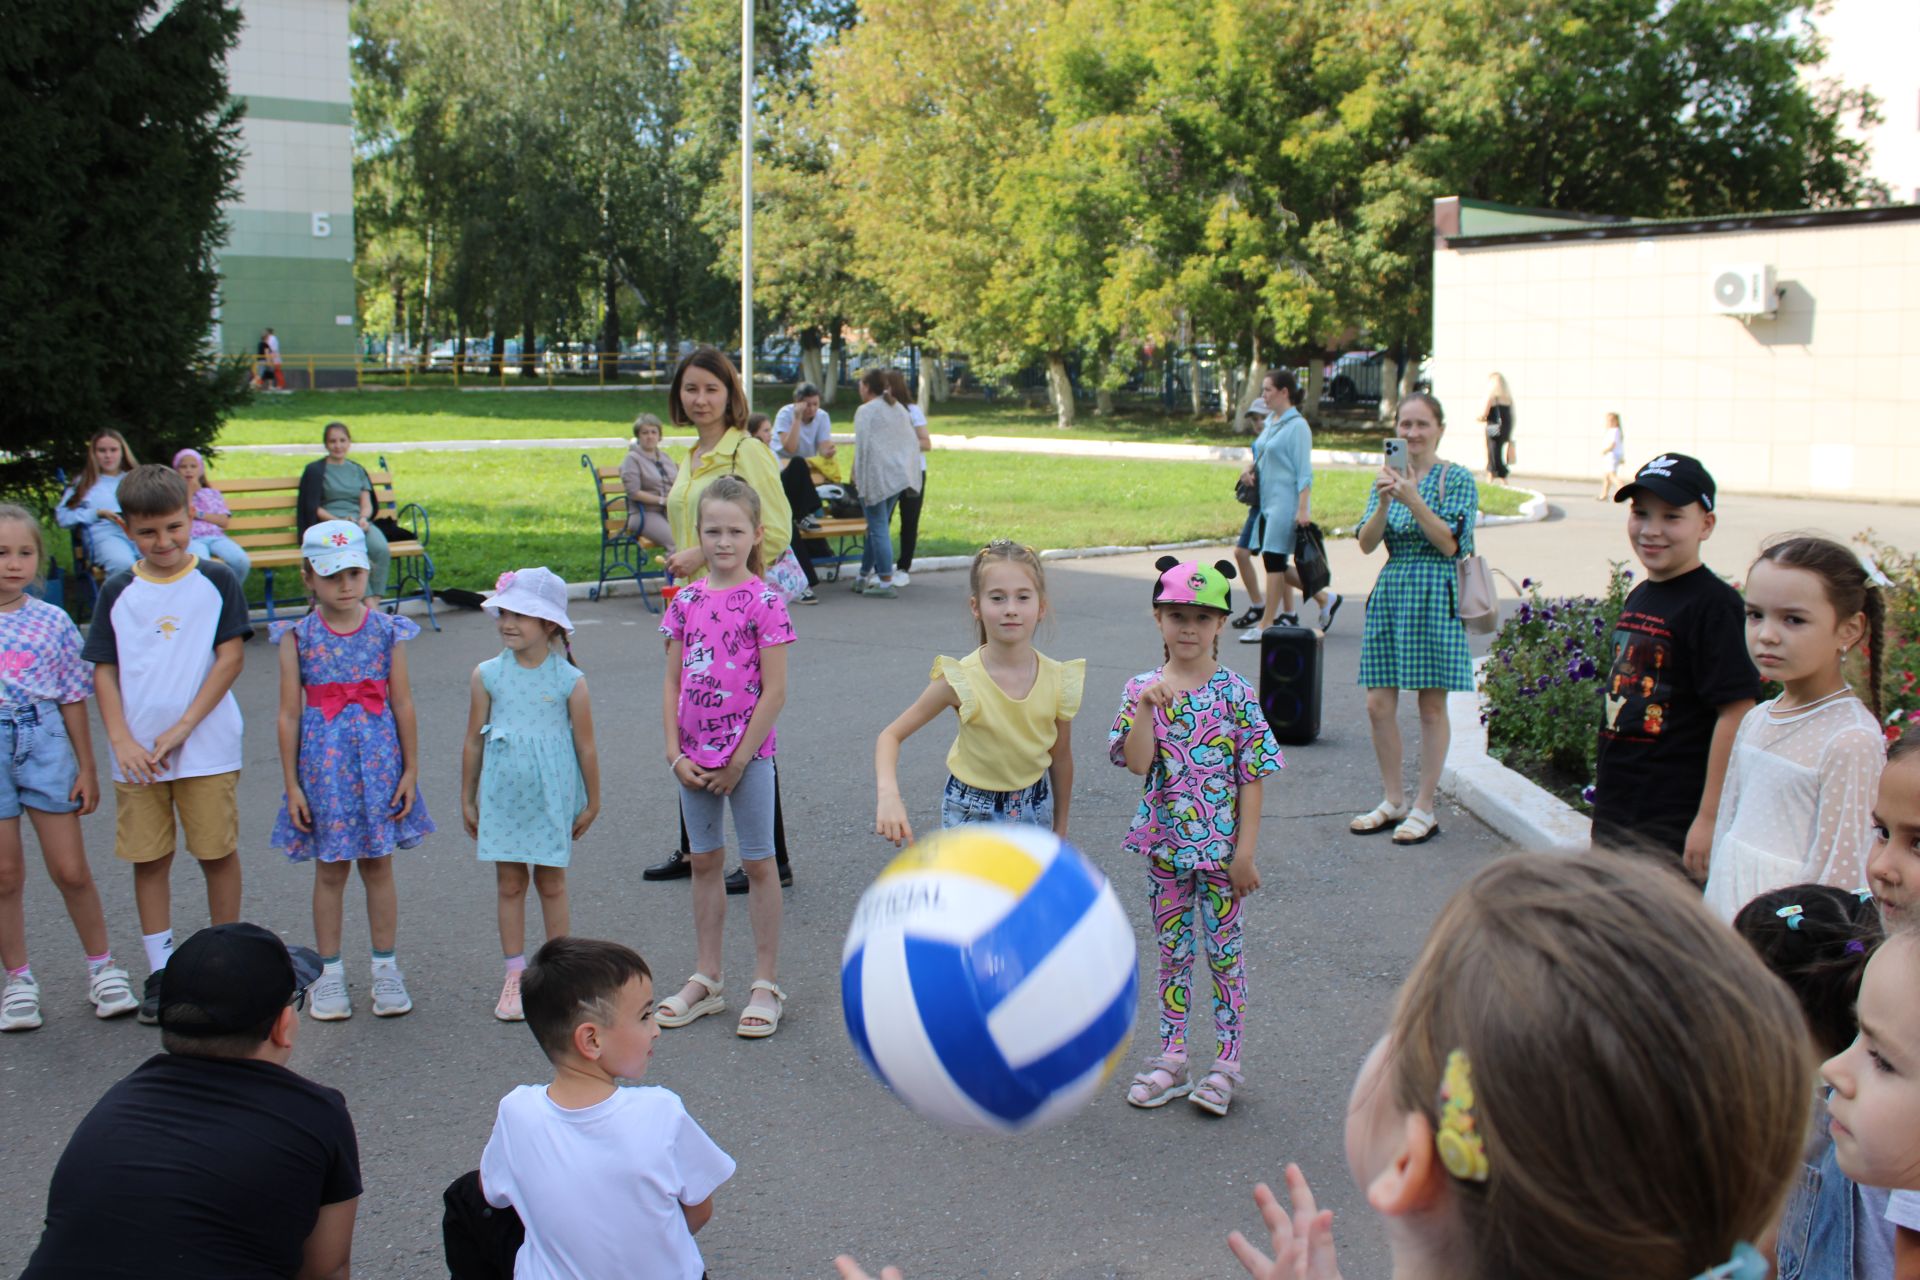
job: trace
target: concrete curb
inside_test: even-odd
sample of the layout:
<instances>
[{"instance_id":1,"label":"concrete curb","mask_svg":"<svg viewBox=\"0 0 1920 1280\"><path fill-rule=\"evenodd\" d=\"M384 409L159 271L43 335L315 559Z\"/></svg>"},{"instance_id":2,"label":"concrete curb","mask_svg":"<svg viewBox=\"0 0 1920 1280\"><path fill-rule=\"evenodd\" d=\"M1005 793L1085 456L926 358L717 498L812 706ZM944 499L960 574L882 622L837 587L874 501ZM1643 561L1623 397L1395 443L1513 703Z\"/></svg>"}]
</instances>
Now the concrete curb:
<instances>
[{"instance_id":1,"label":"concrete curb","mask_svg":"<svg viewBox=\"0 0 1920 1280\"><path fill-rule=\"evenodd\" d=\"M1440 781L1441 789L1493 830L1528 851L1573 856L1587 852L1591 842L1591 820L1488 754L1486 728L1481 722L1482 695L1477 691L1451 693L1447 699L1452 739ZM1476 686L1487 658L1475 662Z\"/></svg>"}]
</instances>

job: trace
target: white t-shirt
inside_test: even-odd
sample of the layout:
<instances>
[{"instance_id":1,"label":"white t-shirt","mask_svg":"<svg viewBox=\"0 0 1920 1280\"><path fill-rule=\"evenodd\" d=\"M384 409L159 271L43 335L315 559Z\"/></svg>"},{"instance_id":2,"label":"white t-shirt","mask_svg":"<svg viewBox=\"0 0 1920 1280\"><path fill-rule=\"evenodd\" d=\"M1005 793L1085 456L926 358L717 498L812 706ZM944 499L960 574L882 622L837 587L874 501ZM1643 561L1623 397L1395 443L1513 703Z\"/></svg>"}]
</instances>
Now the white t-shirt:
<instances>
[{"instance_id":1,"label":"white t-shirt","mask_svg":"<svg viewBox=\"0 0 1920 1280\"><path fill-rule=\"evenodd\" d=\"M817 409L812 420L800 425L799 452L791 455L785 452L783 443L796 418L796 405L789 403L776 412L773 428L776 459L783 464L794 457L809 458L819 455L822 447L831 437L831 418L825 409Z\"/></svg>"},{"instance_id":2,"label":"white t-shirt","mask_svg":"<svg viewBox=\"0 0 1920 1280\"><path fill-rule=\"evenodd\" d=\"M699 1279L705 1267L681 1208L703 1202L735 1171L735 1162L690 1118L677 1094L655 1086L624 1087L596 1106L571 1111L554 1104L543 1085L525 1085L501 1099L494 1129L480 1162L481 1183L490 1205L515 1207L527 1231L515 1261L515 1280L619 1280L624 1277Z\"/></svg>"},{"instance_id":3,"label":"white t-shirt","mask_svg":"<svg viewBox=\"0 0 1920 1280\"><path fill-rule=\"evenodd\" d=\"M272 334L267 334L266 341L269 351L273 356L278 357L280 353L280 346L276 335Z\"/></svg>"},{"instance_id":4,"label":"white t-shirt","mask_svg":"<svg viewBox=\"0 0 1920 1280\"><path fill-rule=\"evenodd\" d=\"M917 402L910 401L907 406L911 422L916 428L924 430L928 425L928 421L924 411ZM923 477L927 469L927 454L923 451L920 456L920 469Z\"/></svg>"},{"instance_id":5,"label":"white t-shirt","mask_svg":"<svg viewBox=\"0 0 1920 1280\"><path fill-rule=\"evenodd\" d=\"M102 588L81 657L92 664L115 664L128 729L139 744L150 747L159 735L177 723L206 680L219 644L253 634L239 579L224 564L196 558L171 577L159 578L146 574L144 561L109 578ZM169 781L241 770L243 719L230 689L181 745L161 779ZM126 782L116 757L112 777Z\"/></svg>"}]
</instances>

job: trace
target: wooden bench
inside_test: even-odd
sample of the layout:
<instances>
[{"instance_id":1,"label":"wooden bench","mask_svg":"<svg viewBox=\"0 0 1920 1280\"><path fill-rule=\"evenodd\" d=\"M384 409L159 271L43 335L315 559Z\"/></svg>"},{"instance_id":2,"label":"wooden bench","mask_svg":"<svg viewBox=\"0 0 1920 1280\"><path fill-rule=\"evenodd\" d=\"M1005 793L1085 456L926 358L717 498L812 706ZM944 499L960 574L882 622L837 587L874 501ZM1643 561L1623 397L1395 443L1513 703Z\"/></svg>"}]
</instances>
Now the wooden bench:
<instances>
[{"instance_id":1,"label":"wooden bench","mask_svg":"<svg viewBox=\"0 0 1920 1280\"><path fill-rule=\"evenodd\" d=\"M215 477L212 485L221 492L232 514L227 534L249 553L253 568L261 573L268 621L276 619L275 574L278 569L298 569L302 561L297 515L299 474L287 476L250 478ZM373 518L389 518L410 532L410 538L388 538L391 558L387 595L381 601L392 613L403 600L423 599L432 628L439 631L431 585L435 572L428 548L431 527L427 511L416 502L397 506L392 475L386 459L380 456L377 470L369 472L373 490Z\"/></svg>"},{"instance_id":2,"label":"wooden bench","mask_svg":"<svg viewBox=\"0 0 1920 1280\"><path fill-rule=\"evenodd\" d=\"M630 576L635 582L644 604L650 612L659 612L659 607L649 595L647 585L648 578L666 579L663 553L656 567L648 568L656 552L665 553L659 544L628 531L633 506L625 491L618 466L597 467L590 455L583 453L580 460L584 469L593 477L601 538L598 582L589 591L589 600L599 600L609 576Z\"/></svg>"}]
</instances>

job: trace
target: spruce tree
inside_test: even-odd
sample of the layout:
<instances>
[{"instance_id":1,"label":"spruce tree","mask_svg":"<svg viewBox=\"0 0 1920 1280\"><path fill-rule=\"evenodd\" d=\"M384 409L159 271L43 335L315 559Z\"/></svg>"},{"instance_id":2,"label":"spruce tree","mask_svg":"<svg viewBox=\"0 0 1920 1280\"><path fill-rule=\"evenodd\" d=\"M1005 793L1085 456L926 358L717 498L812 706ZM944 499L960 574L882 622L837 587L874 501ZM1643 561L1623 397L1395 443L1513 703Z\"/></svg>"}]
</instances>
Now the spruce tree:
<instances>
[{"instance_id":1,"label":"spruce tree","mask_svg":"<svg viewBox=\"0 0 1920 1280\"><path fill-rule=\"evenodd\" d=\"M224 234L222 204L234 197L241 158L239 109L229 95L225 62L243 24L239 7L224 0L0 0L0 137L0 317L0 424L0 494L44 489L57 469L78 470L89 433L108 425L123 430L141 460L166 460L180 446L210 443L225 415L246 396L246 371L218 360L210 342L219 285L215 252Z\"/></svg>"}]
</instances>

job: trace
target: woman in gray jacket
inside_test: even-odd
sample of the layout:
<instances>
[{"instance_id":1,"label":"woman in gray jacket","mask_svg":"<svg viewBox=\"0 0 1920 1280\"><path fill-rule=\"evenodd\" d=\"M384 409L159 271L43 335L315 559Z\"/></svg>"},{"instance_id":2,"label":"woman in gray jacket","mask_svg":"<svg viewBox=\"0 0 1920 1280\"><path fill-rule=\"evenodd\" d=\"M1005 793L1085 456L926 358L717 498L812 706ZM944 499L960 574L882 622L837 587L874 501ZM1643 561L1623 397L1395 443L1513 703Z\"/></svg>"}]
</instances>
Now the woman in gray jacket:
<instances>
[{"instance_id":1,"label":"woman in gray jacket","mask_svg":"<svg viewBox=\"0 0 1920 1280\"><path fill-rule=\"evenodd\" d=\"M854 418L855 448L853 479L867 522L861 572L853 587L856 593L881 598L896 598L890 526L892 515L901 495L919 482L920 440L905 406L899 403L888 382L886 369L876 366L864 371L858 383L862 403Z\"/></svg>"}]
</instances>

